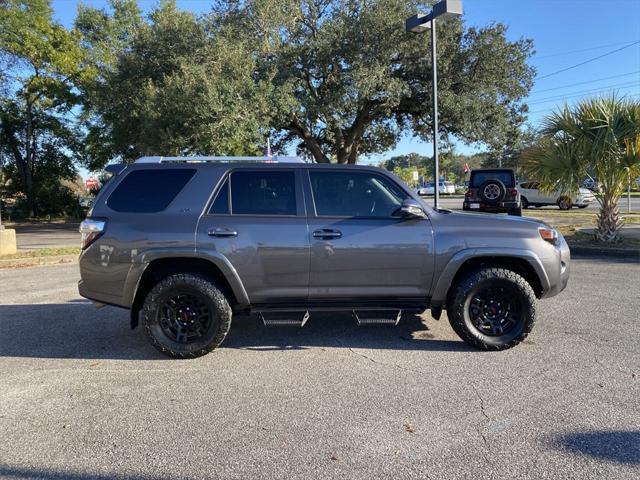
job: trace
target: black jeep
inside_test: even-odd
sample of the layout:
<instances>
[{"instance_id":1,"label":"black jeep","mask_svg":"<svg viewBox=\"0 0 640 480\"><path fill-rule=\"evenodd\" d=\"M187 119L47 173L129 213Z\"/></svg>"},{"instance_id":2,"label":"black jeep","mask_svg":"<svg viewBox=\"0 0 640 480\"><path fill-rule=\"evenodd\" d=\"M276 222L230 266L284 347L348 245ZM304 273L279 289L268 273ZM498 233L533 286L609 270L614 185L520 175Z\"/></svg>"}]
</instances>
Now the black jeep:
<instances>
[{"instance_id":1,"label":"black jeep","mask_svg":"<svg viewBox=\"0 0 640 480\"><path fill-rule=\"evenodd\" d=\"M498 213L506 213L513 215L522 216L522 210L519 192L516 188L515 173L510 169L478 169L471 171L469 185L463 203L463 210L470 211L478 211Z\"/></svg>"}]
</instances>

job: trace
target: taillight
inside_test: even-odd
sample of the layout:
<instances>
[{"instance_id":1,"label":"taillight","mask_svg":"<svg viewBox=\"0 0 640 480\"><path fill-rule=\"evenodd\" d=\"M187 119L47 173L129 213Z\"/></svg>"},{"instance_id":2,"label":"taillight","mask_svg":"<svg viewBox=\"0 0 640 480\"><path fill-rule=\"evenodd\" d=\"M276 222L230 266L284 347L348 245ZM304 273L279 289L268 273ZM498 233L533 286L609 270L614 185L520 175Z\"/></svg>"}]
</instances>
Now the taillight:
<instances>
[{"instance_id":1,"label":"taillight","mask_svg":"<svg viewBox=\"0 0 640 480\"><path fill-rule=\"evenodd\" d=\"M81 248L83 250L87 248L94 242L105 232L106 226L106 219L86 218L80 225L79 232L81 233L82 239Z\"/></svg>"},{"instance_id":2,"label":"taillight","mask_svg":"<svg viewBox=\"0 0 640 480\"><path fill-rule=\"evenodd\" d=\"M473 192L470 190L468 190L465 194L466 197L471 197L473 196Z\"/></svg>"},{"instance_id":3,"label":"taillight","mask_svg":"<svg viewBox=\"0 0 640 480\"><path fill-rule=\"evenodd\" d=\"M518 193L518 190L516 189L512 189L510 193L512 197L517 197Z\"/></svg>"}]
</instances>

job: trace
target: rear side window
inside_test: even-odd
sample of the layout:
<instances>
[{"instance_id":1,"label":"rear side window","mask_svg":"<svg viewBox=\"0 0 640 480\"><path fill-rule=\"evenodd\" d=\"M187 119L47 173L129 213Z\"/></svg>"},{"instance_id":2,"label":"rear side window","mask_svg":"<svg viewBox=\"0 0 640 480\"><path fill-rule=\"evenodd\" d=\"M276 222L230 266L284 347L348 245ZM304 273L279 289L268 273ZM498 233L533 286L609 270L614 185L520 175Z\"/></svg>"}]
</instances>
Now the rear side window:
<instances>
[{"instance_id":1,"label":"rear side window","mask_svg":"<svg viewBox=\"0 0 640 480\"><path fill-rule=\"evenodd\" d=\"M107 200L107 204L111 209L119 212L146 213L160 212L166 208L173 200L195 173L195 169L150 169L146 170L136 170L128 174L119 184Z\"/></svg>"},{"instance_id":2,"label":"rear side window","mask_svg":"<svg viewBox=\"0 0 640 480\"><path fill-rule=\"evenodd\" d=\"M295 176L293 171L237 171L232 173L230 177L231 195L231 213L249 215L297 215L296 199Z\"/></svg>"},{"instance_id":3,"label":"rear side window","mask_svg":"<svg viewBox=\"0 0 640 480\"><path fill-rule=\"evenodd\" d=\"M495 179L500 180L505 186L510 188L514 186L514 176L512 172L506 171L496 171L494 172L488 171L486 172L474 172L471 179L470 186L474 188L479 188L485 181Z\"/></svg>"},{"instance_id":4,"label":"rear side window","mask_svg":"<svg viewBox=\"0 0 640 480\"><path fill-rule=\"evenodd\" d=\"M402 189L389 180L377 174L366 172L341 172L311 171L310 176L317 216L359 217L390 217L396 215L403 201L408 196Z\"/></svg>"}]
</instances>

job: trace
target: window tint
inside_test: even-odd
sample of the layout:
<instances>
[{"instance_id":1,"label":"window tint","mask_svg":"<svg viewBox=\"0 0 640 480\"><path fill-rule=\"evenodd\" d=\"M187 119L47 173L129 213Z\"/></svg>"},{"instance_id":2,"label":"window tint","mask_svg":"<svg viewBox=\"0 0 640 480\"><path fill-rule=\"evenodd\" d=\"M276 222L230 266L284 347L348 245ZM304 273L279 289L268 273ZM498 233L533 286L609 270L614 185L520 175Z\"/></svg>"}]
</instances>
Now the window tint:
<instances>
[{"instance_id":1,"label":"window tint","mask_svg":"<svg viewBox=\"0 0 640 480\"><path fill-rule=\"evenodd\" d=\"M147 170L137 170L130 173L124 178L109 197L107 204L111 209L121 212L151 213L164 210L178 194L195 173L195 169L149 169Z\"/></svg>"},{"instance_id":2,"label":"window tint","mask_svg":"<svg viewBox=\"0 0 640 480\"><path fill-rule=\"evenodd\" d=\"M472 172L471 185L472 187L477 188L481 186L485 181L493 179L497 179L501 181L505 186L510 188L514 186L514 178L512 173L507 171L496 171L494 172L489 171L485 172Z\"/></svg>"},{"instance_id":3,"label":"window tint","mask_svg":"<svg viewBox=\"0 0 640 480\"><path fill-rule=\"evenodd\" d=\"M272 215L296 215L296 196L294 171L252 172L238 171L231 174L231 210L233 214Z\"/></svg>"},{"instance_id":4,"label":"window tint","mask_svg":"<svg viewBox=\"0 0 640 480\"><path fill-rule=\"evenodd\" d=\"M213 204L209 213L214 214L230 214L229 205L229 196L228 179L225 179L224 183L218 192L215 200Z\"/></svg>"},{"instance_id":5,"label":"window tint","mask_svg":"<svg viewBox=\"0 0 640 480\"><path fill-rule=\"evenodd\" d=\"M381 176L366 172L315 172L311 171L310 175L317 215L325 216L368 217L389 217L396 214L407 195L399 186Z\"/></svg>"}]
</instances>

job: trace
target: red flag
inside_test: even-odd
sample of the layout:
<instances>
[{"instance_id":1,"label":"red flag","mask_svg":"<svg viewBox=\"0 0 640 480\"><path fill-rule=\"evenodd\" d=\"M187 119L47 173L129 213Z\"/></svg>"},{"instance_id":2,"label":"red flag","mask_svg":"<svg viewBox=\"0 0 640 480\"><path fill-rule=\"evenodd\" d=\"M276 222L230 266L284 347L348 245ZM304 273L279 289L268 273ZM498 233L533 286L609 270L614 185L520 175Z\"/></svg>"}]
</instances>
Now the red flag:
<instances>
[{"instance_id":1,"label":"red flag","mask_svg":"<svg viewBox=\"0 0 640 480\"><path fill-rule=\"evenodd\" d=\"M470 168L467 162L466 164L465 162L464 167L464 172L465 174L470 172Z\"/></svg>"}]
</instances>

